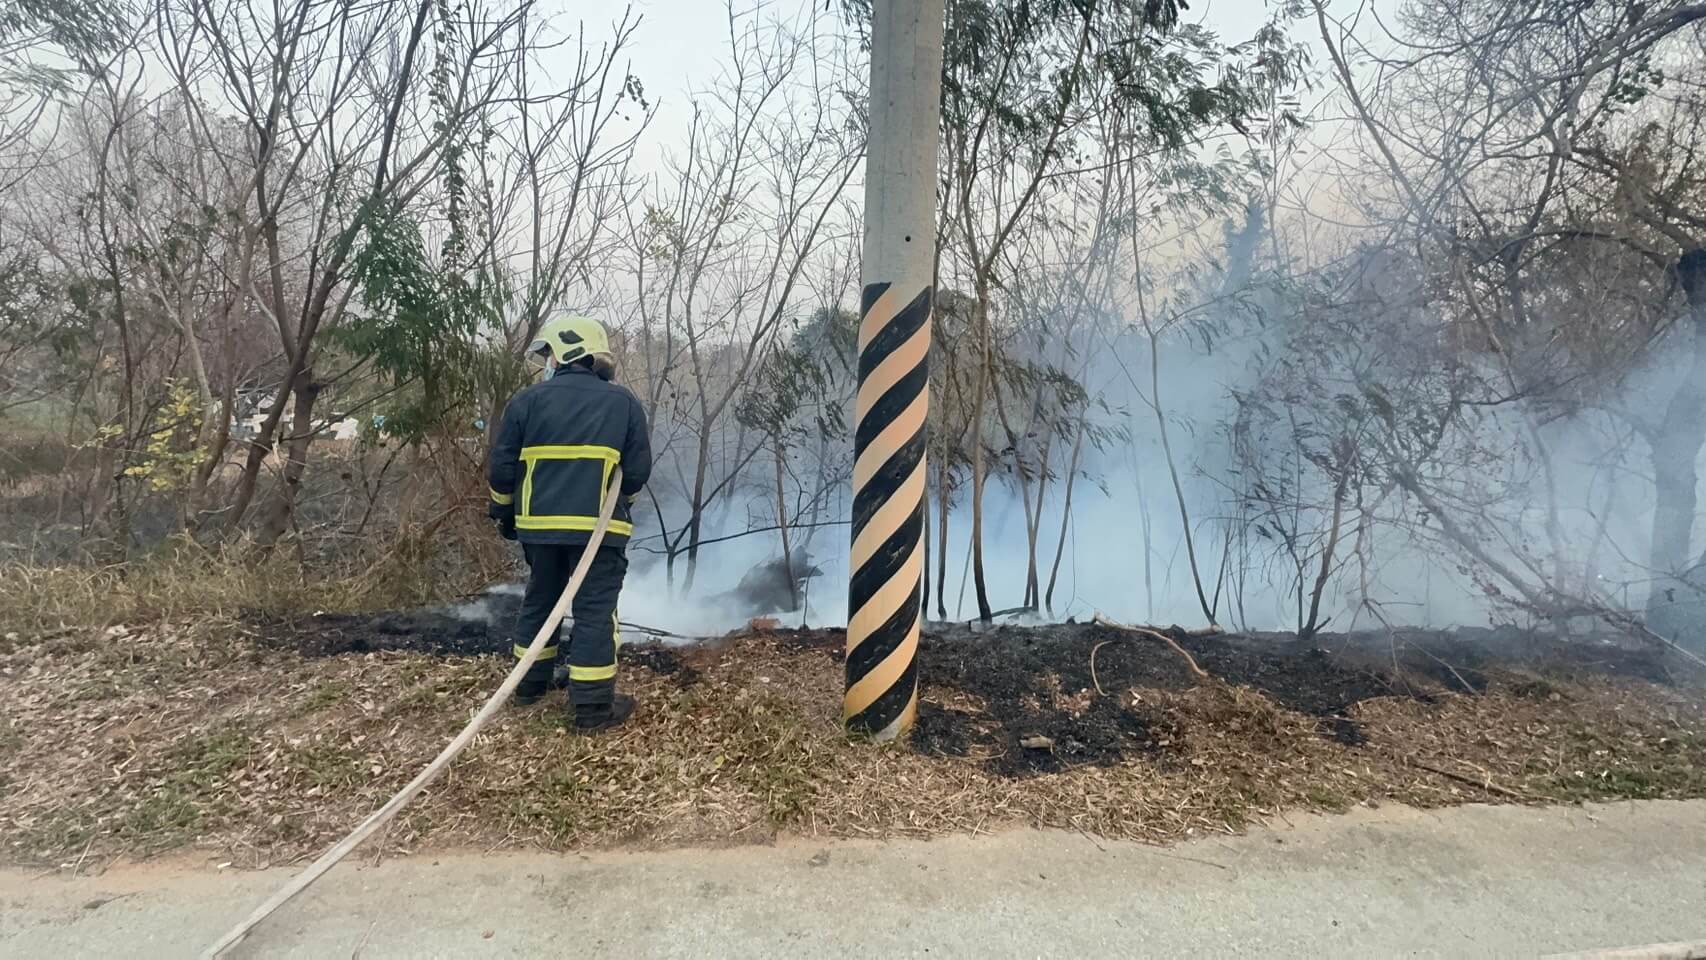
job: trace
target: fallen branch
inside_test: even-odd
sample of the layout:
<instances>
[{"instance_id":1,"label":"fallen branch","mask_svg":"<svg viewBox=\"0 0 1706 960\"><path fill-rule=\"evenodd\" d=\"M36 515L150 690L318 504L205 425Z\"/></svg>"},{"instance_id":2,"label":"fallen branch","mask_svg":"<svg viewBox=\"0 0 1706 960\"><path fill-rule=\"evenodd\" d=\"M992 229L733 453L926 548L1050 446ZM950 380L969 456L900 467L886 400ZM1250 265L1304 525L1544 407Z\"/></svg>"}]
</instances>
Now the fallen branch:
<instances>
[{"instance_id":1,"label":"fallen branch","mask_svg":"<svg viewBox=\"0 0 1706 960\"><path fill-rule=\"evenodd\" d=\"M1706 670L1706 660L1672 640L1657 633L1648 628L1643 624L1632 622L1627 627L1636 631L1640 636L1667 647L1673 651L1701 668Z\"/></svg>"},{"instance_id":2,"label":"fallen branch","mask_svg":"<svg viewBox=\"0 0 1706 960\"><path fill-rule=\"evenodd\" d=\"M1089 667L1093 685L1098 695L1107 696L1106 691L1102 689L1097 675L1096 666L1096 655L1100 648L1114 641L1110 640L1105 640L1097 643L1092 647L1089 658Z\"/></svg>"},{"instance_id":3,"label":"fallen branch","mask_svg":"<svg viewBox=\"0 0 1706 960\"><path fill-rule=\"evenodd\" d=\"M654 637L662 637L694 642L702 642L717 639L716 637L708 636L683 634L627 621L618 621L620 627L629 629Z\"/></svg>"},{"instance_id":4,"label":"fallen branch","mask_svg":"<svg viewBox=\"0 0 1706 960\"><path fill-rule=\"evenodd\" d=\"M1461 783L1524 802L1535 802L1538 798L1493 783L1489 776L1479 780L1416 760L1412 759L1408 761L1412 766Z\"/></svg>"},{"instance_id":5,"label":"fallen branch","mask_svg":"<svg viewBox=\"0 0 1706 960\"><path fill-rule=\"evenodd\" d=\"M990 617L991 622L997 618L1018 614L1027 613L1035 614L1038 608L1033 605L1024 605L991 612ZM957 620L951 622L970 626L975 623L982 622L982 617L978 616L961 621Z\"/></svg>"},{"instance_id":6,"label":"fallen branch","mask_svg":"<svg viewBox=\"0 0 1706 960\"><path fill-rule=\"evenodd\" d=\"M1098 613L1092 618L1095 624L1159 640L1171 647L1185 662L1188 668L1197 679L1206 681L1212 679L1211 675L1201 668L1190 653L1169 636L1150 627L1126 625L1109 619ZM1096 650L1109 641L1104 641L1092 649L1091 658L1091 667L1093 683L1095 682L1094 659ZM1219 627L1210 625L1207 633L1188 633L1193 636L1211 635L1220 632ZM1098 693L1102 692L1097 684Z\"/></svg>"},{"instance_id":7,"label":"fallen branch","mask_svg":"<svg viewBox=\"0 0 1706 960\"><path fill-rule=\"evenodd\" d=\"M1470 695L1477 695L1481 692L1471 684L1449 663L1418 644L1406 642L1406 645L1421 652L1442 666L1452 674Z\"/></svg>"},{"instance_id":8,"label":"fallen branch","mask_svg":"<svg viewBox=\"0 0 1706 960\"><path fill-rule=\"evenodd\" d=\"M1550 610L1548 615L1553 617L1582 615L1595 617L1610 626L1623 632L1636 639L1667 648L1701 669L1706 671L1706 659L1669 638L1655 632L1634 615L1625 610L1613 608L1599 602L1584 602L1574 606L1556 607ZM1530 604L1531 609L1544 611L1545 608Z\"/></svg>"}]
</instances>

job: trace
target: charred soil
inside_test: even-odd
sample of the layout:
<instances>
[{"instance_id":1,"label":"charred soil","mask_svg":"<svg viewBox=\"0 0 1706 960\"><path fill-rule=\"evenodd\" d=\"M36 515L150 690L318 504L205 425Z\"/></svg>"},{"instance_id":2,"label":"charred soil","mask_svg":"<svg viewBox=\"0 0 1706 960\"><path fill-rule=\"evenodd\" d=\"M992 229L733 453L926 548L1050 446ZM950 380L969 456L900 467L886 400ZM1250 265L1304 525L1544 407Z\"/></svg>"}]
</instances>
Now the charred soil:
<instances>
[{"instance_id":1,"label":"charred soil","mask_svg":"<svg viewBox=\"0 0 1706 960\"><path fill-rule=\"evenodd\" d=\"M566 733L561 705L510 710L385 837L385 850L460 844L566 846L764 841L780 831L853 836L922 835L1021 823L1159 840L1230 829L1289 808L1338 809L1393 800L1419 804L1706 796L1706 693L1699 678L1651 651L1533 636L1419 632L1321 637L1307 649L1286 638L1172 635L1209 676L1203 680L1162 640L1097 624L993 628L933 627L921 647L920 715L908 745L883 748L847 743L839 728L843 631L754 629L692 646L625 645L621 683L641 701L641 714L616 736L587 739ZM422 767L504 676L514 598L487 597L478 608L175 622L19 637L0 659L0 849L7 860L42 863L197 846L244 864L276 863L310 853L340 835Z\"/></svg>"}]
</instances>

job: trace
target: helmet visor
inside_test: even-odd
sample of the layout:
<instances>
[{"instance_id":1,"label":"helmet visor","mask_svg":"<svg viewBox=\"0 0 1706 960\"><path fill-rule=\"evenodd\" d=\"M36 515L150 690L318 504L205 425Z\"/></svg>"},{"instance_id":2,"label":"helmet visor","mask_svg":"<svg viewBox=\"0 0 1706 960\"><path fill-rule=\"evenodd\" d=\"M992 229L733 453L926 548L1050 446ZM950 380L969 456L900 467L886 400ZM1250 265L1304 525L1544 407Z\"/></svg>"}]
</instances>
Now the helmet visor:
<instances>
[{"instance_id":1,"label":"helmet visor","mask_svg":"<svg viewBox=\"0 0 1706 960\"><path fill-rule=\"evenodd\" d=\"M541 339L536 339L530 344L525 356L529 364L538 369L543 369L548 366L548 359L550 355L550 349L547 343Z\"/></svg>"}]
</instances>

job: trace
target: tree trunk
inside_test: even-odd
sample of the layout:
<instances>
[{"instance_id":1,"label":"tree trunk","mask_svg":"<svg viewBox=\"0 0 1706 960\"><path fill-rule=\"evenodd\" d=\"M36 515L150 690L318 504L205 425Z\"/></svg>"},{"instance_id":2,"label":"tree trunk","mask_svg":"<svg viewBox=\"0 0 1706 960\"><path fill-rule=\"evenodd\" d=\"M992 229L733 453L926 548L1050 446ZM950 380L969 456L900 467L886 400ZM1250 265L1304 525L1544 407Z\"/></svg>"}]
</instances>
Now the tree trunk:
<instances>
[{"instance_id":1,"label":"tree trunk","mask_svg":"<svg viewBox=\"0 0 1706 960\"><path fill-rule=\"evenodd\" d=\"M208 486L221 465L229 447L233 420L233 408L235 401L233 380L222 395L220 417L206 450L204 462L197 467L190 493L186 529L192 533L199 531L208 500Z\"/></svg>"},{"instance_id":2,"label":"tree trunk","mask_svg":"<svg viewBox=\"0 0 1706 960\"><path fill-rule=\"evenodd\" d=\"M1076 475L1080 457L1082 444L1087 424L1086 420L1081 418L1070 457L1068 471L1064 481L1064 500L1060 531L1044 601L1046 609L1053 614L1053 599L1069 526Z\"/></svg>"},{"instance_id":3,"label":"tree trunk","mask_svg":"<svg viewBox=\"0 0 1706 960\"><path fill-rule=\"evenodd\" d=\"M781 542L783 566L786 576L790 601L790 609L798 610L800 606L794 565L792 557L786 508L784 458L785 448L780 436L776 436L773 442L775 465L777 525L779 529Z\"/></svg>"},{"instance_id":4,"label":"tree trunk","mask_svg":"<svg viewBox=\"0 0 1706 960\"><path fill-rule=\"evenodd\" d=\"M999 419L1012 450L1016 476L1020 489L1027 541L1027 567L1022 606L1034 612L1040 605L1040 594L1037 555L1037 546L1044 486L1042 480L1046 475L1046 447L1038 467L1038 481L1033 494L1032 484L1025 467L1022 448L1025 437L1014 429L1006 408L1005 398L998 382L993 382L991 386Z\"/></svg>"},{"instance_id":5,"label":"tree trunk","mask_svg":"<svg viewBox=\"0 0 1706 960\"><path fill-rule=\"evenodd\" d=\"M696 573L697 554L701 537L704 502L704 489L707 476L710 440L708 425L702 425L699 440L695 477L691 501L691 512L689 524L686 568L683 585L683 595L690 593L693 587Z\"/></svg>"},{"instance_id":6,"label":"tree trunk","mask_svg":"<svg viewBox=\"0 0 1706 960\"><path fill-rule=\"evenodd\" d=\"M1137 462L1134 451L1133 468L1134 487L1138 497L1143 555L1144 592L1146 605L1146 621L1155 623L1155 598L1153 586L1153 519L1148 503L1142 478L1142 464Z\"/></svg>"},{"instance_id":7,"label":"tree trunk","mask_svg":"<svg viewBox=\"0 0 1706 960\"><path fill-rule=\"evenodd\" d=\"M256 436L248 441L249 450L233 501L228 510L225 524L227 534L235 533L245 516L258 489L260 473L266 459L272 452L279 426L282 422L285 403L292 395L298 374L293 370L287 371L285 380Z\"/></svg>"},{"instance_id":8,"label":"tree trunk","mask_svg":"<svg viewBox=\"0 0 1706 960\"><path fill-rule=\"evenodd\" d=\"M973 576L980 621L990 623L993 617L985 579L983 551L983 496L985 481L983 426L991 369L987 290L980 287L977 293L976 310L979 339L979 363L976 393L974 397L971 428L973 446L972 481L972 521L971 539Z\"/></svg>"},{"instance_id":9,"label":"tree trunk","mask_svg":"<svg viewBox=\"0 0 1706 960\"><path fill-rule=\"evenodd\" d=\"M1027 563L1022 606L1033 611L1040 606L1038 566L1036 556L1037 535L1040 523L1041 500L1040 491L1033 505L1030 483L1023 473L1023 462L1015 455L1016 468L1020 470L1021 505L1026 527L1027 549Z\"/></svg>"},{"instance_id":10,"label":"tree trunk","mask_svg":"<svg viewBox=\"0 0 1706 960\"><path fill-rule=\"evenodd\" d=\"M311 371L304 371L301 386L296 390L290 439L286 446L286 458L280 482L257 532L257 543L264 548L272 546L290 525L299 488L306 468L308 451L314 435L312 415L322 385L313 381Z\"/></svg>"},{"instance_id":11,"label":"tree trunk","mask_svg":"<svg viewBox=\"0 0 1706 960\"><path fill-rule=\"evenodd\" d=\"M1154 332L1150 331L1152 407L1181 520L1181 526L1193 585L1202 611L1210 624L1217 623L1215 605L1211 603L1204 590L1200 568L1196 554L1191 519L1170 442L1165 413L1161 403L1159 380L1158 339Z\"/></svg>"},{"instance_id":12,"label":"tree trunk","mask_svg":"<svg viewBox=\"0 0 1706 960\"><path fill-rule=\"evenodd\" d=\"M929 470L927 462L922 467L925 477L925 489L921 498L921 534L920 547L922 551L920 616L927 619L931 596L931 550L932 538L930 521L931 517L931 499L928 487Z\"/></svg>"},{"instance_id":13,"label":"tree trunk","mask_svg":"<svg viewBox=\"0 0 1706 960\"><path fill-rule=\"evenodd\" d=\"M943 456L939 470L938 492L939 502L937 514L938 529L937 541L940 545L937 554L937 572L936 591L937 609L939 620L948 620L945 604L946 583L951 503L951 475L946 456Z\"/></svg>"},{"instance_id":14,"label":"tree trunk","mask_svg":"<svg viewBox=\"0 0 1706 960\"><path fill-rule=\"evenodd\" d=\"M1031 597L1030 606L1034 611L1043 605L1040 581L1040 567L1037 548L1040 540L1042 512L1046 497L1048 470L1053 448L1052 443L1058 422L1050 416L1043 429L1043 437L1038 454L1038 471L1034 505L1028 537L1028 568L1027 575ZM1041 419L1041 395L1040 391L1027 432ZM1054 576L1051 570L1051 583Z\"/></svg>"},{"instance_id":15,"label":"tree trunk","mask_svg":"<svg viewBox=\"0 0 1706 960\"><path fill-rule=\"evenodd\" d=\"M1027 542L1026 605L1035 612L1041 605L1040 567L1038 559L1038 545L1040 538L1041 517L1046 483L1047 451L1045 446L1038 464L1039 474L1033 503L1027 506ZM1026 499L1031 499L1028 493Z\"/></svg>"},{"instance_id":16,"label":"tree trunk","mask_svg":"<svg viewBox=\"0 0 1706 960\"><path fill-rule=\"evenodd\" d=\"M208 487L219 471L230 445L231 429L235 415L236 376L234 372L235 341L231 331L230 315L235 300L240 299L240 293L234 293L224 306L220 327L224 331L221 353L225 381L220 398L220 417L211 441L206 447L206 459L196 468L189 500L189 513L186 529L193 534L200 532L208 506Z\"/></svg>"},{"instance_id":17,"label":"tree trunk","mask_svg":"<svg viewBox=\"0 0 1706 960\"><path fill-rule=\"evenodd\" d=\"M1332 517L1327 541L1323 548L1318 572L1314 582L1307 616L1298 633L1299 641L1310 642L1322 625L1319 618L1321 600L1331 575L1332 565L1341 532L1343 512L1350 472L1349 462L1340 464L1341 469L1335 485Z\"/></svg>"},{"instance_id":18,"label":"tree trunk","mask_svg":"<svg viewBox=\"0 0 1706 960\"><path fill-rule=\"evenodd\" d=\"M820 526L824 502L829 495L828 464L828 442L826 433L819 431L818 450L816 456L814 490L807 519L804 549L809 552Z\"/></svg>"},{"instance_id":19,"label":"tree trunk","mask_svg":"<svg viewBox=\"0 0 1706 960\"><path fill-rule=\"evenodd\" d=\"M1655 478L1655 504L1650 565L1654 579L1648 601L1647 621L1654 631L1673 640L1706 650L1706 579L1690 562L1691 534L1697 518L1697 462L1706 439L1706 250L1695 250L1684 256L1677 270L1689 300L1693 355L1687 372L1668 403L1663 420L1649 439Z\"/></svg>"}]
</instances>

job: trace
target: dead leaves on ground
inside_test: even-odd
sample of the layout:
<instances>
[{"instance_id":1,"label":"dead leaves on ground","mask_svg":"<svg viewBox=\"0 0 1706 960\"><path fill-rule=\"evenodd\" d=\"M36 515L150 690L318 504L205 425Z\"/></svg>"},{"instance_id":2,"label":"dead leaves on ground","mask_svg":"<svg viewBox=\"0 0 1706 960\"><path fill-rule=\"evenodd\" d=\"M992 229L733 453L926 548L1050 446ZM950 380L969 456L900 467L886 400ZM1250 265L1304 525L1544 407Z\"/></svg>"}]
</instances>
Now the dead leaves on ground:
<instances>
[{"instance_id":1,"label":"dead leaves on ground","mask_svg":"<svg viewBox=\"0 0 1706 960\"><path fill-rule=\"evenodd\" d=\"M1319 719L1283 709L1251 689L1220 685L1107 691L1150 732L1146 747L1114 762L1019 778L998 775L980 756L955 757L845 743L839 729L840 665L822 649L762 634L695 657L691 682L638 664L624 669L623 684L641 700L641 716L614 736L588 739L568 734L552 704L508 712L380 840L381 852L447 846L658 844L763 841L780 831L845 836L926 835L1022 823L1157 840L1231 829L1287 808L1343 809L1358 803L1397 800L1425 805L1524 798L1561 800L1706 796L1706 712L1699 693L1629 680L1497 684L1483 697L1434 690L1428 700L1378 696L1349 710L1365 742L1339 743ZM293 861L332 842L423 767L498 684L508 663L499 657L443 658L396 652L308 659L255 645L230 621L20 637L0 660L0 858L48 865L90 856L143 855L186 845L249 866ZM982 705L959 690L926 686L925 699L974 720ZM1045 694L1075 716L1098 694L1055 684ZM1039 734L1018 742L1021 750L1055 750L1055 739Z\"/></svg>"}]
</instances>

